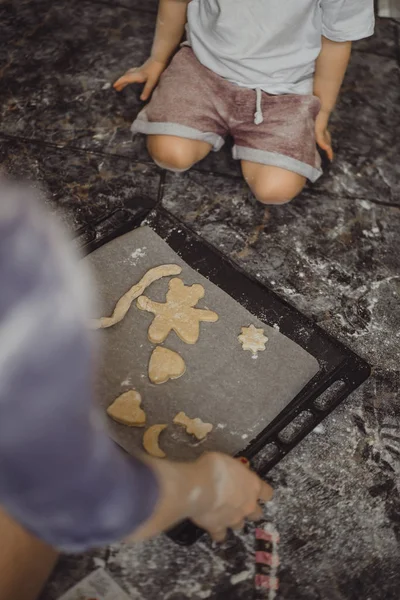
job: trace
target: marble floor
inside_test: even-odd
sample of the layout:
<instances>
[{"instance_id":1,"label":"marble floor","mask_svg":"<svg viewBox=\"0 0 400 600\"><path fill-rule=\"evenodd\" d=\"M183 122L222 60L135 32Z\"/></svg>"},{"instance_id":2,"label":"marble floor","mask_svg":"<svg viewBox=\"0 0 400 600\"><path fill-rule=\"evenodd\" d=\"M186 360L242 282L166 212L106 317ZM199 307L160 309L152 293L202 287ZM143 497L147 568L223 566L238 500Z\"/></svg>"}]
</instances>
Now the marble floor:
<instances>
[{"instance_id":1,"label":"marble floor","mask_svg":"<svg viewBox=\"0 0 400 600\"><path fill-rule=\"evenodd\" d=\"M400 18L400 0L378 0L378 12L379 16L383 17Z\"/></svg>"},{"instance_id":2,"label":"marble floor","mask_svg":"<svg viewBox=\"0 0 400 600\"><path fill-rule=\"evenodd\" d=\"M277 597L286 600L398 600L400 592L400 397L400 44L400 20L379 18L374 38L356 43L332 126L336 159L316 185L308 186L298 199L283 207L263 208L252 199L227 148L211 156L186 175L165 174L150 162L142 138L130 139L129 126L140 107L139 88L132 87L117 95L110 85L126 68L142 62L150 50L157 0L34 0L0 0L0 170L35 181L50 207L74 233L84 235L94 222L120 208L133 213L140 202L150 208L160 204L191 226L199 234L369 362L374 369L371 378L269 474L277 493L266 514L280 533L280 589ZM187 550L163 538L136 547L119 545L80 556L63 556L40 600L54 600L84 575L103 565L133 600L202 600L250 600L254 598L253 530L249 528L242 534L232 535L226 543L215 548L205 539Z\"/></svg>"}]
</instances>

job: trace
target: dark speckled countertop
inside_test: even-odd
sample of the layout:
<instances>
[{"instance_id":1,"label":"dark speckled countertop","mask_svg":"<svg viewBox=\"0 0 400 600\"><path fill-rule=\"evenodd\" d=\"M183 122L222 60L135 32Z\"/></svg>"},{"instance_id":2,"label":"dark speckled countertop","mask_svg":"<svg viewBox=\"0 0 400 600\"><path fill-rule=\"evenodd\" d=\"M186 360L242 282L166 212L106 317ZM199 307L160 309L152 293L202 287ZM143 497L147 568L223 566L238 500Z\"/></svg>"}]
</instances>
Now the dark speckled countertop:
<instances>
[{"instance_id":1,"label":"dark speckled countertop","mask_svg":"<svg viewBox=\"0 0 400 600\"><path fill-rule=\"evenodd\" d=\"M160 202L173 214L177 214L202 236L372 364L373 376L269 474L277 492L266 514L280 533L279 600L397 600L400 596L400 395L400 65L400 23L389 19L378 19L376 37L357 43L332 125L336 158L319 182L286 207L266 208L256 205L226 149L206 159L187 175L164 174L150 163L142 138L130 139L129 126L140 106L137 88L115 94L109 84L127 68L143 61L151 46L156 0L121 0L112 3L105 0L0 0L0 169L34 180L46 196L49 207L62 217L71 230L84 235L94 222L120 208L134 214L140 200L149 208ZM53 600L98 566L104 566L133 600L222 600L251 600L254 596L253 529L231 536L226 543L215 548L205 539L189 549L176 546L164 537L138 546L117 545L80 556L63 556L40 600Z\"/></svg>"}]
</instances>

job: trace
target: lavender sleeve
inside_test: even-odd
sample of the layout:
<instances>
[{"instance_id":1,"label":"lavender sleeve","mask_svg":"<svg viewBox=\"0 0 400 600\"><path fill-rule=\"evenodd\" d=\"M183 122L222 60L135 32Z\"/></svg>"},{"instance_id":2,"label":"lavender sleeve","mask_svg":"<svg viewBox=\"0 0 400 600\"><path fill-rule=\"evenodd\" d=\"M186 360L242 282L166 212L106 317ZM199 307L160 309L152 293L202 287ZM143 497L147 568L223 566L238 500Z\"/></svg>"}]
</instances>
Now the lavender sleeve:
<instances>
[{"instance_id":1,"label":"lavender sleeve","mask_svg":"<svg viewBox=\"0 0 400 600\"><path fill-rule=\"evenodd\" d=\"M60 235L48 218L31 200L9 185L0 185L0 503L18 521L37 536L58 548L69 551L79 551L115 541L130 533L152 514L158 495L158 486L152 471L139 460L124 456L107 436L101 419L92 405L92 389L93 355L90 338L84 326L86 317L82 289L87 284L59 240Z\"/></svg>"}]
</instances>

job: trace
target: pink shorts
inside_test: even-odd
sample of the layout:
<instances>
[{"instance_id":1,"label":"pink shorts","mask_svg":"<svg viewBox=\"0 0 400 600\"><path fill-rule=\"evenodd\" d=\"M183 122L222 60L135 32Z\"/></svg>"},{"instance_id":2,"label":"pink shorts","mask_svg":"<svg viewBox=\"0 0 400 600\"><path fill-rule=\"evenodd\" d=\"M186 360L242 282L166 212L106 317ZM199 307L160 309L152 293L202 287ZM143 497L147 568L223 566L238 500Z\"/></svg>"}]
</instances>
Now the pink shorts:
<instances>
[{"instance_id":1,"label":"pink shorts","mask_svg":"<svg viewBox=\"0 0 400 600\"><path fill-rule=\"evenodd\" d=\"M162 75L150 101L140 113L132 126L132 132L150 135L171 135L210 143L216 152L223 146L225 137L230 134L234 138L233 158L287 169L314 181L322 174L320 157L317 151L315 139L315 120L320 108L320 100L314 95L273 95L239 86L224 79L201 64L189 47L183 47L175 56L170 65Z\"/></svg>"}]
</instances>

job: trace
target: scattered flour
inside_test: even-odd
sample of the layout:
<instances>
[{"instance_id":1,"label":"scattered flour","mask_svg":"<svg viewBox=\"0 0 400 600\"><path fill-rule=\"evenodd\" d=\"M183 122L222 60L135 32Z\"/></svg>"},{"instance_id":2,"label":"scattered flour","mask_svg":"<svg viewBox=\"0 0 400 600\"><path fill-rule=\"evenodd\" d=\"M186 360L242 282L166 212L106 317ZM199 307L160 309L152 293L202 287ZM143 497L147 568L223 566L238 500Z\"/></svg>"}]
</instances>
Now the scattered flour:
<instances>
[{"instance_id":1,"label":"scattered flour","mask_svg":"<svg viewBox=\"0 0 400 600\"><path fill-rule=\"evenodd\" d=\"M96 568L106 568L106 564L104 560L99 557L94 557L93 561Z\"/></svg>"},{"instance_id":2,"label":"scattered flour","mask_svg":"<svg viewBox=\"0 0 400 600\"><path fill-rule=\"evenodd\" d=\"M363 235L368 238L374 238L379 236L380 232L380 231L378 227L374 227L370 230L362 230Z\"/></svg>"},{"instance_id":3,"label":"scattered flour","mask_svg":"<svg viewBox=\"0 0 400 600\"><path fill-rule=\"evenodd\" d=\"M232 576L230 579L230 581L232 585L236 585L241 582L244 581L253 575L254 574L250 571L245 570L247 571L242 571L242 572Z\"/></svg>"},{"instance_id":4,"label":"scattered flour","mask_svg":"<svg viewBox=\"0 0 400 600\"><path fill-rule=\"evenodd\" d=\"M365 200L361 200L359 203L362 208L366 210L371 210L372 208L372 203L370 202Z\"/></svg>"},{"instance_id":5,"label":"scattered flour","mask_svg":"<svg viewBox=\"0 0 400 600\"><path fill-rule=\"evenodd\" d=\"M142 248L138 248L133 252L131 254L129 258L129 261L132 266L135 266L139 260L145 256L146 256L146 252L145 252L148 248L144 247Z\"/></svg>"},{"instance_id":6,"label":"scattered flour","mask_svg":"<svg viewBox=\"0 0 400 600\"><path fill-rule=\"evenodd\" d=\"M320 434L324 434L326 430L325 431L325 427L321 424L318 424L313 430L314 433Z\"/></svg>"}]
</instances>

